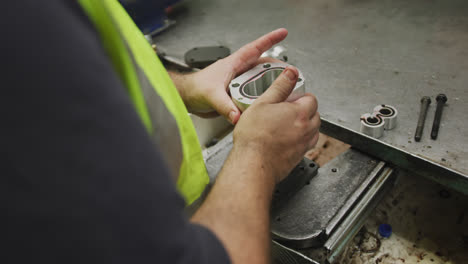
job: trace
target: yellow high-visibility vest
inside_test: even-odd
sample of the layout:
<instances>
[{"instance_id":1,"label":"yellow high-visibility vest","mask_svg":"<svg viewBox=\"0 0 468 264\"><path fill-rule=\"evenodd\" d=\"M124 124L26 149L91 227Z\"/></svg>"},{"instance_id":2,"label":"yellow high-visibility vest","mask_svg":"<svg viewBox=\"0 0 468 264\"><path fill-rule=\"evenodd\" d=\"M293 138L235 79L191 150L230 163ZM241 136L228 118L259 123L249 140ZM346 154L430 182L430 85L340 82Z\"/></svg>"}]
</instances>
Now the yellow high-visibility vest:
<instances>
[{"instance_id":1,"label":"yellow high-visibility vest","mask_svg":"<svg viewBox=\"0 0 468 264\"><path fill-rule=\"evenodd\" d=\"M209 182L201 150L195 130L186 108L173 83L165 69L150 45L128 14L117 0L78 0L81 6L92 22L100 36L101 42L111 61L116 71L125 85L137 112L151 137L162 153L172 173L177 179L177 188L189 205L199 197Z\"/></svg>"}]
</instances>

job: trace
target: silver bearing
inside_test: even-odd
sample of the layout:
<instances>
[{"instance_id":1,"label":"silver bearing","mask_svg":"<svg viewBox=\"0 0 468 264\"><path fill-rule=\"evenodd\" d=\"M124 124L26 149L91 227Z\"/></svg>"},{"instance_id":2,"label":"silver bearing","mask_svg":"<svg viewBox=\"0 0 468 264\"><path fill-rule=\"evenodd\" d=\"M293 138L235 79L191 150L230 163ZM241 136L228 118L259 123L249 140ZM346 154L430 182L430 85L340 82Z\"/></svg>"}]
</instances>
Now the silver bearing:
<instances>
[{"instance_id":1,"label":"silver bearing","mask_svg":"<svg viewBox=\"0 0 468 264\"><path fill-rule=\"evenodd\" d=\"M237 107L242 111L246 110L256 99L266 91L275 80L289 64L285 63L263 63L265 64L260 64L255 67L232 80L229 85L231 96ZM288 101L293 101L302 96L305 92L305 80L300 70L296 85L287 100Z\"/></svg>"},{"instance_id":2,"label":"silver bearing","mask_svg":"<svg viewBox=\"0 0 468 264\"><path fill-rule=\"evenodd\" d=\"M398 112L395 107L389 105L385 105L383 104L381 105L377 105L374 109L374 113L375 115L379 115L383 120L385 124L384 123L384 127L386 130L390 130L394 128L397 124L397 118Z\"/></svg>"},{"instance_id":3,"label":"silver bearing","mask_svg":"<svg viewBox=\"0 0 468 264\"><path fill-rule=\"evenodd\" d=\"M368 135L375 138L379 138L383 135L384 131L384 126L385 122L384 121L380 116L375 113L371 114L367 113L362 115L360 119L361 124L360 129L361 133Z\"/></svg>"}]
</instances>

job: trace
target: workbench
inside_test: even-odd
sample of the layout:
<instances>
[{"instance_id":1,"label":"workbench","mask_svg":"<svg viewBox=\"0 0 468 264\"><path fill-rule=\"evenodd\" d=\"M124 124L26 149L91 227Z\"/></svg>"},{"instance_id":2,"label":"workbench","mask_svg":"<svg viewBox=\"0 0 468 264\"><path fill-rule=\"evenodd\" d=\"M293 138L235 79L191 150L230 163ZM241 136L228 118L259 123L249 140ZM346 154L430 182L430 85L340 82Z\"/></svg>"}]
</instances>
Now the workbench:
<instances>
[{"instance_id":1,"label":"workbench","mask_svg":"<svg viewBox=\"0 0 468 264\"><path fill-rule=\"evenodd\" d=\"M192 0L185 3L186 8L174 18L177 22L174 27L154 38L157 45L173 56L180 57L192 47L223 45L235 50L265 33L283 26L289 30L289 37L280 44L287 47L289 62L301 69L307 81L306 89L317 96L322 120L322 132L335 137L362 151L399 167L419 174L468 194L468 131L467 118L468 106L468 2L461 0L408 1L404 0L353 1L346 0L320 1L297 0L293 1L276 0L264 1L244 0L230 1ZM385 132L381 139L371 138L359 133L360 115L370 112L377 104L387 104L395 106L399 112L397 128ZM445 93L449 98L443 113L441 126L437 140L429 139L435 108L435 95ZM420 142L414 142L414 134L419 113L421 96L430 96L433 102L429 109L423 136Z\"/></svg>"}]
</instances>

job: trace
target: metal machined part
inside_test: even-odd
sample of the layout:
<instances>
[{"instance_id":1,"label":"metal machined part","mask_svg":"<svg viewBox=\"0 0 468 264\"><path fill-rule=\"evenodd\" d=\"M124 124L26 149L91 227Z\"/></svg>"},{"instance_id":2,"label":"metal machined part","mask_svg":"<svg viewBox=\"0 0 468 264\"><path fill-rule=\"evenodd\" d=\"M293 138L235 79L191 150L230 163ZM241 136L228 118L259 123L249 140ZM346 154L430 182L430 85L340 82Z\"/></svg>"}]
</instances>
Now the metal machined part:
<instances>
[{"instance_id":1,"label":"metal machined part","mask_svg":"<svg viewBox=\"0 0 468 264\"><path fill-rule=\"evenodd\" d=\"M310 182L288 199L277 205L272 207L270 216L271 226L271 231L273 239L287 247L298 249L304 249L320 247L330 238L336 236L337 232L344 220L348 218L365 195L369 193L375 184L379 183L386 166L385 162L381 162L356 150L351 149L336 157L319 169L317 175L311 178Z\"/></svg>"},{"instance_id":2,"label":"metal machined part","mask_svg":"<svg viewBox=\"0 0 468 264\"><path fill-rule=\"evenodd\" d=\"M392 106L383 104L381 105L377 105L374 109L374 114L378 115L383 119L384 123L384 129L386 130L390 130L394 128L397 124L397 120L398 112L396 108Z\"/></svg>"},{"instance_id":3,"label":"metal machined part","mask_svg":"<svg viewBox=\"0 0 468 264\"><path fill-rule=\"evenodd\" d=\"M245 111L255 100L265 92L289 64L285 63L263 63L265 64L260 64L255 67L232 80L229 85L231 96L236 105L241 111ZM293 101L302 96L305 92L305 80L302 72L298 70L299 74L296 85L287 100L288 101Z\"/></svg>"},{"instance_id":4,"label":"metal machined part","mask_svg":"<svg viewBox=\"0 0 468 264\"><path fill-rule=\"evenodd\" d=\"M375 178L371 185L368 186L367 191L357 203L353 207L325 243L323 247L327 250L328 256L328 263L333 263L345 248L347 244L351 241L363 225L365 220L370 214L387 192L393 187L396 177L393 169L389 167L385 167L381 171Z\"/></svg>"},{"instance_id":5,"label":"metal machined part","mask_svg":"<svg viewBox=\"0 0 468 264\"><path fill-rule=\"evenodd\" d=\"M385 122L384 121L381 116L375 113L371 114L367 113L362 115L360 119L361 121L360 132L367 135L375 138L379 138L383 135Z\"/></svg>"},{"instance_id":6,"label":"metal machined part","mask_svg":"<svg viewBox=\"0 0 468 264\"><path fill-rule=\"evenodd\" d=\"M301 189L305 186L309 184L312 178L317 175L319 165L312 161L304 157L298 165L290 172L288 176L276 185L271 206L273 210L281 206L285 203Z\"/></svg>"}]
</instances>

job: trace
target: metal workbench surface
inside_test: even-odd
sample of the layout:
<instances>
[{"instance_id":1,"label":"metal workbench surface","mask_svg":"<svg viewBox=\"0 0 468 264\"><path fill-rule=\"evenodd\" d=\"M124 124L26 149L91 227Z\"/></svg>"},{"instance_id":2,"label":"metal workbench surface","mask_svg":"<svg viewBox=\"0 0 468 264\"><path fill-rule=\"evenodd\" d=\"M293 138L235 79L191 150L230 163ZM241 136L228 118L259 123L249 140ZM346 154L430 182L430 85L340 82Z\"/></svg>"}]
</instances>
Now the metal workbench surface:
<instances>
[{"instance_id":1,"label":"metal workbench surface","mask_svg":"<svg viewBox=\"0 0 468 264\"><path fill-rule=\"evenodd\" d=\"M361 114L370 112L377 104L387 104L395 106L399 112L397 128L385 133L377 142L384 142L396 149L416 158L420 157L463 177L468 175L468 21L468 1L462 0L366 0L320 0L316 1L302 0L271 0L267 1L245 0L230 1L226 0L186 0L186 10L176 17L177 24L154 39L157 45L172 55L180 57L189 49L196 46L225 45L233 51L263 34L280 27L289 29L289 37L281 44L288 49L289 62L301 69L307 81L306 89L316 95L319 101L319 111L324 119L353 131L359 131ZM435 96L439 93L445 93L449 98L444 110L438 140L429 139L436 105ZM421 143L413 140L420 108L420 98L425 95L432 98Z\"/></svg>"}]
</instances>

